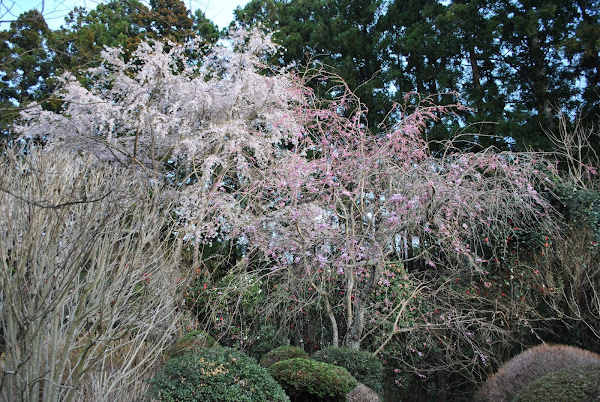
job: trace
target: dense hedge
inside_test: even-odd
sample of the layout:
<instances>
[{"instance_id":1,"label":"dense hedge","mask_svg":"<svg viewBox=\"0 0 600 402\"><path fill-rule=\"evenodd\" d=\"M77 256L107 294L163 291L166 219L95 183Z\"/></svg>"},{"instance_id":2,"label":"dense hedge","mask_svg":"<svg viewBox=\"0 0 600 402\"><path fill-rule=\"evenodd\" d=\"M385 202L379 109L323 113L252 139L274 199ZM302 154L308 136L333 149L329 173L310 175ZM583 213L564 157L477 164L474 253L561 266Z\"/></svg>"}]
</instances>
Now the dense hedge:
<instances>
[{"instance_id":1,"label":"dense hedge","mask_svg":"<svg viewBox=\"0 0 600 402\"><path fill-rule=\"evenodd\" d=\"M355 379L375 391L381 396L383 395L383 385L382 381L384 376L383 367L381 361L375 356L369 352L345 347L338 348L336 347L330 347L319 351L313 357L316 361L321 361L346 368Z\"/></svg>"},{"instance_id":2,"label":"dense hedge","mask_svg":"<svg viewBox=\"0 0 600 402\"><path fill-rule=\"evenodd\" d=\"M303 358L294 358L275 363L269 367L268 371L281 385L289 396L294 400L307 402L311 401L334 402L346 400L346 394L356 387L357 382L346 369L326 363Z\"/></svg>"},{"instance_id":3,"label":"dense hedge","mask_svg":"<svg viewBox=\"0 0 600 402\"><path fill-rule=\"evenodd\" d=\"M177 401L186 402L222 402L289 401L282 388L274 379L270 377L266 369L258 365L254 359L234 349L224 347L220 348L205 349L174 358L168 361L161 371L150 381L150 397L167 402Z\"/></svg>"},{"instance_id":4,"label":"dense hedge","mask_svg":"<svg viewBox=\"0 0 600 402\"><path fill-rule=\"evenodd\" d=\"M168 352L169 356L172 357L179 356L191 352L195 352L205 348L219 347L219 345L215 339L204 331L191 331L175 342Z\"/></svg>"},{"instance_id":5,"label":"dense hedge","mask_svg":"<svg viewBox=\"0 0 600 402\"><path fill-rule=\"evenodd\" d=\"M260 365L267 368L277 362L294 358L307 358L308 354L302 349L298 347L289 345L285 345L274 349L267 353L260 361Z\"/></svg>"},{"instance_id":6,"label":"dense hedge","mask_svg":"<svg viewBox=\"0 0 600 402\"><path fill-rule=\"evenodd\" d=\"M556 402L587 401L598 400L600 397L600 368L579 368L560 371L549 374L529 384L513 401L516 402L535 402L550 399Z\"/></svg>"},{"instance_id":7,"label":"dense hedge","mask_svg":"<svg viewBox=\"0 0 600 402\"><path fill-rule=\"evenodd\" d=\"M489 377L475 396L475 400L483 402L510 401L533 382L547 375L567 369L586 368L600 368L600 355L581 349L565 345L557 345L541 344L525 351L514 357L506 363L493 375Z\"/></svg>"},{"instance_id":8,"label":"dense hedge","mask_svg":"<svg viewBox=\"0 0 600 402\"><path fill-rule=\"evenodd\" d=\"M280 332L279 327L273 324L266 323L261 325L259 330L254 334L250 336L249 343L248 354L260 361L260 359L270 351L280 346L284 345L288 342Z\"/></svg>"}]
</instances>

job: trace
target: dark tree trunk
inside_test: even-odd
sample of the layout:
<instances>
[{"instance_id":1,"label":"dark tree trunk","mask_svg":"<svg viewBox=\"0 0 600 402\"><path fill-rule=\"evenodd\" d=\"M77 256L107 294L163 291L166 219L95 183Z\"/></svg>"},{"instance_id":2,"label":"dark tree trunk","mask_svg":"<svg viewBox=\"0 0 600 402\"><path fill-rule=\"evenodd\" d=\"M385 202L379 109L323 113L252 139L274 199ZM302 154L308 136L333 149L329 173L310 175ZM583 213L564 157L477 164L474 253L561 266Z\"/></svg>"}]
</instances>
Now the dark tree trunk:
<instances>
[{"instance_id":1,"label":"dark tree trunk","mask_svg":"<svg viewBox=\"0 0 600 402\"><path fill-rule=\"evenodd\" d=\"M368 302L368 298L373 288L376 275L376 266L372 265L369 270L370 274L363 288L358 291L353 304L354 319L348 329L344 338L344 345L356 349L360 349L360 342L364 327L364 305Z\"/></svg>"}]
</instances>

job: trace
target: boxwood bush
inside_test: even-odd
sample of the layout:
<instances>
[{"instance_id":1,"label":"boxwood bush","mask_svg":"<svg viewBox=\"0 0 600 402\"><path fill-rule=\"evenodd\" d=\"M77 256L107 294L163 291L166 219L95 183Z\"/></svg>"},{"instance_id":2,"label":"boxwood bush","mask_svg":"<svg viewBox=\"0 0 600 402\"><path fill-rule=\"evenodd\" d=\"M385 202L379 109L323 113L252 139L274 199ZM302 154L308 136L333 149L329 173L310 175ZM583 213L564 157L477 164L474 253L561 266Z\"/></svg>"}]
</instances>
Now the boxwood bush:
<instances>
[{"instance_id":1,"label":"boxwood bush","mask_svg":"<svg viewBox=\"0 0 600 402\"><path fill-rule=\"evenodd\" d=\"M325 362L346 368L355 379L375 391L378 395L383 396L383 382L384 373L381 361L374 355L366 351L344 347L329 347L317 352L313 357L314 360Z\"/></svg>"},{"instance_id":2,"label":"boxwood bush","mask_svg":"<svg viewBox=\"0 0 600 402\"><path fill-rule=\"evenodd\" d=\"M204 348L211 348L220 346L215 339L204 331L192 331L187 333L175 342L168 352L169 357L179 356L191 352L199 351Z\"/></svg>"},{"instance_id":3,"label":"boxwood bush","mask_svg":"<svg viewBox=\"0 0 600 402\"><path fill-rule=\"evenodd\" d=\"M289 401L284 391L276 381L270 377L266 369L258 365L256 360L234 349L224 347L222 348L202 349L169 360L163 368L150 381L149 397L167 402L179 401L183 402L210 401L220 402Z\"/></svg>"},{"instance_id":4,"label":"boxwood bush","mask_svg":"<svg viewBox=\"0 0 600 402\"><path fill-rule=\"evenodd\" d=\"M475 396L475 400L483 402L510 401L531 383L544 376L567 369L586 368L600 368L600 355L581 349L565 345L556 345L542 344L531 348L517 355L500 367L498 371L487 379Z\"/></svg>"},{"instance_id":5,"label":"boxwood bush","mask_svg":"<svg viewBox=\"0 0 600 402\"><path fill-rule=\"evenodd\" d=\"M356 387L357 383L347 370L342 367L304 358L293 358L275 363L269 367L268 371L281 385L292 399L296 401L314 402L318 401L329 402L345 401L348 393Z\"/></svg>"},{"instance_id":6,"label":"boxwood bush","mask_svg":"<svg viewBox=\"0 0 600 402\"><path fill-rule=\"evenodd\" d=\"M279 332L279 327L273 324L268 323L260 326L260 329L255 334L250 337L249 341L250 345L248 349L248 354L260 361L260 359L270 351L282 345L286 345L287 342L284 336Z\"/></svg>"},{"instance_id":7,"label":"boxwood bush","mask_svg":"<svg viewBox=\"0 0 600 402\"><path fill-rule=\"evenodd\" d=\"M302 349L298 347L289 345L285 345L276 348L270 351L265 355L264 355L260 361L260 365L267 368L273 364L280 361L286 360L297 357L304 358L308 358L308 354Z\"/></svg>"},{"instance_id":8,"label":"boxwood bush","mask_svg":"<svg viewBox=\"0 0 600 402\"><path fill-rule=\"evenodd\" d=\"M576 368L555 372L542 377L531 383L512 401L517 402L535 402L550 399L556 402L587 401L598 400L600 397L600 368Z\"/></svg>"}]
</instances>

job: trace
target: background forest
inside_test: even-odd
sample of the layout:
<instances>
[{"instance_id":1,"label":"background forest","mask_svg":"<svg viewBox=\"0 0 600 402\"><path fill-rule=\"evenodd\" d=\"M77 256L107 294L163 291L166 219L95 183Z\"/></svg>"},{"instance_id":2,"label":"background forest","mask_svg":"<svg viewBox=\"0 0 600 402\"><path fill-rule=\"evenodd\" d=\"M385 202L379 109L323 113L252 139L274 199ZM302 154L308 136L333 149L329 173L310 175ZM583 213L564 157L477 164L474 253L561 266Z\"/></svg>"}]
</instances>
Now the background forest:
<instances>
[{"instance_id":1,"label":"background forest","mask_svg":"<svg viewBox=\"0 0 600 402\"><path fill-rule=\"evenodd\" d=\"M502 148L549 150L553 146L543 131L557 129L556 114L578 115L592 125L599 112L598 3L592 0L532 2L494 1L443 2L433 1L258 1L252 0L244 8L235 10L235 25L248 28L257 24L276 32L274 40L284 48L271 62L282 65L321 62L344 79L369 110L369 125L374 128L381 123L392 105L412 90L422 94L457 93L471 112L463 115L465 125L440 127L429 134L432 139L448 138L458 133L479 134L476 143L481 146L492 145ZM34 10L20 16L2 35L3 84L1 101L5 108L45 98L56 88L52 78L66 70L78 72L98 62L103 46L122 46L131 50L143 39L155 38L181 41L199 33L207 43L215 43L221 32L199 11L189 12L183 2L153 1L147 6L134 0L99 4L96 10L74 9L60 30L49 31L42 15Z\"/></svg>"},{"instance_id":2,"label":"background forest","mask_svg":"<svg viewBox=\"0 0 600 402\"><path fill-rule=\"evenodd\" d=\"M124 400L146 395L165 400L174 371L233 373L231 361L253 365L233 349L178 361L176 349L194 334L261 359L278 346L292 345L325 362L349 360L359 352L365 367L343 366L386 400L471 400L479 385L506 360L541 342L562 343L600 353L600 195L598 187L598 119L600 115L600 3L596 1L295 1L253 0L237 11L230 27L220 30L198 10L192 13L180 0L106 1L93 10L73 9L60 29L51 30L38 10L25 12L0 34L0 97L3 162L0 178L0 342L1 366L0 397L9 400ZM270 376L264 380L265 400L287 400ZM301 385L286 385L287 396L299 398ZM282 385L281 363L268 370ZM381 373L374 381L360 371ZM198 370L207 361L220 362Z\"/></svg>"}]
</instances>

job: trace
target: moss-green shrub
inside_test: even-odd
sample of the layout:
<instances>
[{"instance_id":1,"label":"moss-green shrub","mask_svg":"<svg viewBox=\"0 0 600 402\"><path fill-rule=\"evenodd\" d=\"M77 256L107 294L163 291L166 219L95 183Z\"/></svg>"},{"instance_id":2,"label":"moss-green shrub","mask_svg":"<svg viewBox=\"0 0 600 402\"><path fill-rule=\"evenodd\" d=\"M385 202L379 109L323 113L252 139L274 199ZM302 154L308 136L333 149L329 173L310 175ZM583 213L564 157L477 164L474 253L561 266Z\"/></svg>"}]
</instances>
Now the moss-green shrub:
<instances>
[{"instance_id":1,"label":"moss-green shrub","mask_svg":"<svg viewBox=\"0 0 600 402\"><path fill-rule=\"evenodd\" d=\"M326 363L303 358L294 358L277 362L269 367L268 371L281 385L289 396L294 400L307 402L314 401L332 402L343 401L346 399L346 394L356 387L357 383L347 370L342 367L336 366Z\"/></svg>"},{"instance_id":2,"label":"moss-green shrub","mask_svg":"<svg viewBox=\"0 0 600 402\"><path fill-rule=\"evenodd\" d=\"M529 349L514 357L506 363L493 375L486 381L476 395L474 400L494 402L510 401L532 382L548 374L572 368L600 367L600 355L574 347L563 345L553 345L543 344Z\"/></svg>"},{"instance_id":3,"label":"moss-green shrub","mask_svg":"<svg viewBox=\"0 0 600 402\"><path fill-rule=\"evenodd\" d=\"M262 357L260 361L260 365L267 368L277 362L294 358L298 357L303 358L308 358L308 354L302 349L298 347L289 345L285 345L276 348L272 350Z\"/></svg>"},{"instance_id":4,"label":"moss-green shrub","mask_svg":"<svg viewBox=\"0 0 600 402\"><path fill-rule=\"evenodd\" d=\"M191 352L195 352L205 348L211 348L220 346L215 339L204 331L192 331L187 333L175 342L168 352L169 357L179 356Z\"/></svg>"},{"instance_id":5,"label":"moss-green shrub","mask_svg":"<svg viewBox=\"0 0 600 402\"><path fill-rule=\"evenodd\" d=\"M600 399L600 368L579 368L563 370L546 375L531 383L512 401L517 402L536 402L550 399L555 402L588 401L596 400Z\"/></svg>"},{"instance_id":6,"label":"moss-green shrub","mask_svg":"<svg viewBox=\"0 0 600 402\"><path fill-rule=\"evenodd\" d=\"M234 349L224 348L201 349L196 352L186 354L169 360L163 368L151 379L149 392L150 397L161 401L172 402L176 401L189 402L212 401L219 402L290 401L281 387L274 379L270 377L266 369L258 365L254 359Z\"/></svg>"},{"instance_id":7,"label":"moss-green shrub","mask_svg":"<svg viewBox=\"0 0 600 402\"><path fill-rule=\"evenodd\" d=\"M249 354L259 360L270 351L287 343L286 339L281 334L278 326L271 324L263 324L257 332L253 335L250 338Z\"/></svg>"},{"instance_id":8,"label":"moss-green shrub","mask_svg":"<svg viewBox=\"0 0 600 402\"><path fill-rule=\"evenodd\" d=\"M378 358L369 352L345 347L329 347L317 352L313 357L314 360L321 361L346 368L355 379L373 390L382 397L383 394L383 379L384 375L382 363Z\"/></svg>"}]
</instances>

